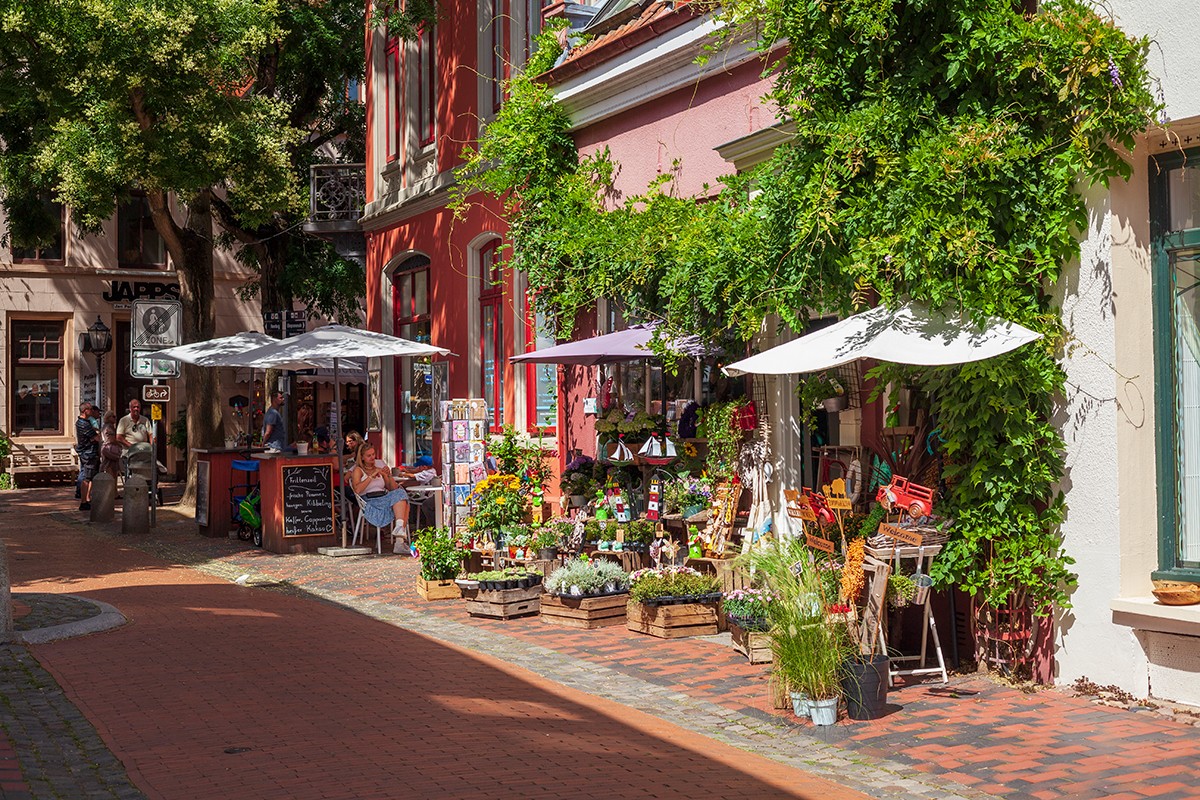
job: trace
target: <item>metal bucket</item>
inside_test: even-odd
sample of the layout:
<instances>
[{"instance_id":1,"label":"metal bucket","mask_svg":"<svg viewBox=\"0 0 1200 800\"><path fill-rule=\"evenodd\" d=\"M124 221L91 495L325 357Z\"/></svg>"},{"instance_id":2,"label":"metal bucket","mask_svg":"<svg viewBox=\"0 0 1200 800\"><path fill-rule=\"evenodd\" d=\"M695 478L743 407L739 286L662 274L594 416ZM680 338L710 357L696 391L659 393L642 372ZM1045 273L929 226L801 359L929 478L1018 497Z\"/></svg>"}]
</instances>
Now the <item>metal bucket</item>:
<instances>
[{"instance_id":1,"label":"metal bucket","mask_svg":"<svg viewBox=\"0 0 1200 800\"><path fill-rule=\"evenodd\" d=\"M917 574L912 577L916 588L913 596L912 603L916 605L924 605L928 598L930 590L933 584L933 580L929 575L921 574Z\"/></svg>"}]
</instances>

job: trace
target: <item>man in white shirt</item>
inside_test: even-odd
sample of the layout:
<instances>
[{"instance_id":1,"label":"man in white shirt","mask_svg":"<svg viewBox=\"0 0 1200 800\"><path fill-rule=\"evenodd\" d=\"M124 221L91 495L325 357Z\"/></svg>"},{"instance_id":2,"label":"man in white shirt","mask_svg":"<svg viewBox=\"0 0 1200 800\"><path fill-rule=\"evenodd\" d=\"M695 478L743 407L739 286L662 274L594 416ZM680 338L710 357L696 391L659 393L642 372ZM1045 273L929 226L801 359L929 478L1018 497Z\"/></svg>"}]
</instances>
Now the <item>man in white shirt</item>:
<instances>
[{"instance_id":1,"label":"man in white shirt","mask_svg":"<svg viewBox=\"0 0 1200 800\"><path fill-rule=\"evenodd\" d=\"M121 418L117 425L116 440L126 451L131 445L150 441L150 421L146 418L141 416L141 402L137 399L132 399L129 404L129 414Z\"/></svg>"}]
</instances>

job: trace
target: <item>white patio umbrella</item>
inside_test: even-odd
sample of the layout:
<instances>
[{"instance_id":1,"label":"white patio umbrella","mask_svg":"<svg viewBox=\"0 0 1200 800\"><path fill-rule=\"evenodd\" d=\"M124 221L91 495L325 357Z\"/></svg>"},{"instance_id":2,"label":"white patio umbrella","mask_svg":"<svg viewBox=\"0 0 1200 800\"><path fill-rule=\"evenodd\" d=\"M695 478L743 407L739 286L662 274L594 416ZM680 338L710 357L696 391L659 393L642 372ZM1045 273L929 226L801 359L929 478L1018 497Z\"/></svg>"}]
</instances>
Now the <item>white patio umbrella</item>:
<instances>
[{"instance_id":1,"label":"white patio umbrella","mask_svg":"<svg viewBox=\"0 0 1200 800\"><path fill-rule=\"evenodd\" d=\"M155 358L166 359L201 366L227 367L232 366L244 366L238 357L246 352L272 343L277 340L265 334L253 331L246 331L229 336L184 345L155 352Z\"/></svg>"},{"instance_id":2,"label":"white patio umbrella","mask_svg":"<svg viewBox=\"0 0 1200 800\"><path fill-rule=\"evenodd\" d=\"M297 336L272 343L245 353L246 366L262 368L280 368L282 364L302 364L306 366L323 366L324 362L332 360L334 374L335 403L340 415L341 403L340 361L351 359L397 356L420 356L451 355L449 350L380 333L362 330L340 325L327 325ZM342 525L342 547L347 545L345 491L339 493ZM337 438L339 469L343 463L344 447L344 433L339 428Z\"/></svg>"},{"instance_id":3,"label":"white patio umbrella","mask_svg":"<svg viewBox=\"0 0 1200 800\"><path fill-rule=\"evenodd\" d=\"M993 317L982 327L960 316L935 313L917 304L909 304L894 310L880 306L724 367L726 375L808 373L832 368L864 358L903 364L929 366L967 363L995 357L1040 338L1039 334L1013 322Z\"/></svg>"}]
</instances>

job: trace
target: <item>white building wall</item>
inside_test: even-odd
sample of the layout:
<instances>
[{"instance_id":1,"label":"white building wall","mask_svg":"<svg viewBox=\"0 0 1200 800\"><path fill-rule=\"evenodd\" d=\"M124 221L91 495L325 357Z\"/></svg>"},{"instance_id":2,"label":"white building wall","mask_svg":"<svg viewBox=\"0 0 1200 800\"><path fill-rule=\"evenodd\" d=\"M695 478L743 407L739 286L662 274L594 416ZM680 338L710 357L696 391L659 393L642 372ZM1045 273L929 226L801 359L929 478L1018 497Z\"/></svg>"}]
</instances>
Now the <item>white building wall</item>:
<instances>
[{"instance_id":1,"label":"white building wall","mask_svg":"<svg viewBox=\"0 0 1200 800\"><path fill-rule=\"evenodd\" d=\"M1160 80L1168 117L1174 120L1200 115L1200 70L1196 70L1195 41L1197 27L1200 23L1200 5L1194 0L1107 0L1103 4L1095 3L1102 10L1107 7L1121 29L1134 36L1148 36L1152 41L1148 58L1150 70Z\"/></svg>"}]
</instances>

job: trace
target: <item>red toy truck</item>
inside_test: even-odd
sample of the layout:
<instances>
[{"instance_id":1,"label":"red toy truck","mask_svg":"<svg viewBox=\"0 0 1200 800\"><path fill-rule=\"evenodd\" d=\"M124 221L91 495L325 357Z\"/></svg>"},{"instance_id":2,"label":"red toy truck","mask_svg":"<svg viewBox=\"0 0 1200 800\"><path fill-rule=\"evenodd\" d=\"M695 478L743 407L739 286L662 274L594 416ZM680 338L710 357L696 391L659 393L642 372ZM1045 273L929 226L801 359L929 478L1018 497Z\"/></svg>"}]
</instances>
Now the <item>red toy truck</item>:
<instances>
[{"instance_id":1,"label":"red toy truck","mask_svg":"<svg viewBox=\"0 0 1200 800\"><path fill-rule=\"evenodd\" d=\"M878 489L876 500L884 505L890 513L898 507L906 510L911 518L916 519L920 517L932 515L934 491L930 488L913 483L906 478L898 476L893 476L889 484Z\"/></svg>"}]
</instances>

